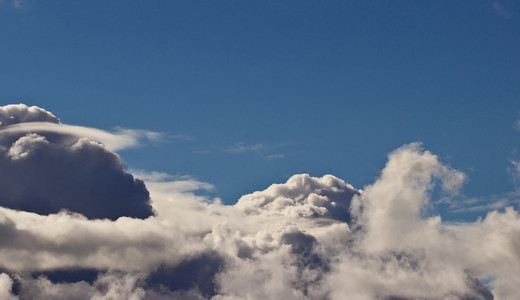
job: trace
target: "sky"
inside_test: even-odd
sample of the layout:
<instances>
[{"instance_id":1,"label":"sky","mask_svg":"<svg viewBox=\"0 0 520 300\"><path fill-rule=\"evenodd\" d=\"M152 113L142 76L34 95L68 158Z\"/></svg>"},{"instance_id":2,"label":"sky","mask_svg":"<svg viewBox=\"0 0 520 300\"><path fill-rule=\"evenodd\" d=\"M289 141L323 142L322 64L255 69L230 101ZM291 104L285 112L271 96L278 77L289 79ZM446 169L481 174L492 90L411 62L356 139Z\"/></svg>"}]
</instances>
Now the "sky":
<instances>
[{"instance_id":1,"label":"sky","mask_svg":"<svg viewBox=\"0 0 520 300\"><path fill-rule=\"evenodd\" d=\"M520 153L520 3L511 0L445 1L80 1L0 0L0 201L0 221L5 245L0 250L0 279L0 296L30 300L47 290L47 298L128 299L259 299L283 297L293 299L406 299L492 299L515 299L520 278L511 275L511 266L520 266L519 245ZM87 237L84 242L73 237L78 229Z\"/></svg>"}]
</instances>

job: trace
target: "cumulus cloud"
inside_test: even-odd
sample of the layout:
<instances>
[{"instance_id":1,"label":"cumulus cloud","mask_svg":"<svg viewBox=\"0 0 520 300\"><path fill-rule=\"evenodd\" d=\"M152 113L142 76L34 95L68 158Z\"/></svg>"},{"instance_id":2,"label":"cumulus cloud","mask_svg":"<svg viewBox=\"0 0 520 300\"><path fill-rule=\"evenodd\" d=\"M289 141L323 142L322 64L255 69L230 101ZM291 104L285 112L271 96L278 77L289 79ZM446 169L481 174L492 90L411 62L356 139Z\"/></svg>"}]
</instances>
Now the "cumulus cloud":
<instances>
[{"instance_id":1,"label":"cumulus cloud","mask_svg":"<svg viewBox=\"0 0 520 300\"><path fill-rule=\"evenodd\" d=\"M106 218L115 219L121 216L128 216L144 218L152 214L148 192L144 183L125 171L126 167L117 154L106 148L106 143L113 146L128 146L137 140L130 133L112 134L96 129L64 125L52 114L38 107L30 107L20 104L0 107L0 174L0 206L43 214L56 213L63 209L81 213L90 218Z\"/></svg>"},{"instance_id":2,"label":"cumulus cloud","mask_svg":"<svg viewBox=\"0 0 520 300\"><path fill-rule=\"evenodd\" d=\"M520 215L513 208L489 212L485 218L465 223L448 223L430 213L431 196L437 188L455 196L465 178L464 174L445 165L434 155L417 143L406 145L390 153L386 165L374 183L359 189L332 175L313 177L307 174L296 174L287 181L241 197L235 205L223 205L220 200L205 196L202 191L212 189L212 185L188 177L176 178L163 173L136 172L144 181L153 215L143 219L130 216L106 219L87 218L84 209L70 208L78 202L90 201L97 196L85 188L86 197L72 192L83 187L74 182L95 175L108 178L122 176L136 184L136 179L122 169L119 157L105 148L101 142L79 137L72 144L57 136L40 132L24 132L3 147L2 159L11 170L25 174L29 164L48 171L42 162L49 160L64 173L76 161L78 169L86 168L74 159L111 162L115 167L84 171L84 176L72 177L70 194L49 180L44 186L50 186L54 195L67 194L68 211L44 213L8 206L4 203L24 203L26 198L12 192L0 206L0 272L0 297L7 299L335 299L514 299L518 295L520 260ZM114 184L110 188L128 191L121 197L132 203L133 185ZM0 177L0 181L9 181L10 188L25 186L26 182ZM104 202L96 202L100 211L111 205L107 203L116 192L111 190ZM120 208L127 205L115 199Z\"/></svg>"},{"instance_id":3,"label":"cumulus cloud","mask_svg":"<svg viewBox=\"0 0 520 300\"><path fill-rule=\"evenodd\" d=\"M302 217L327 217L344 221L349 221L350 217L348 212L351 200L353 196L360 193L350 185L339 179L331 175L327 175L322 178L314 178L306 174L292 176L285 184L274 184L264 191L255 192L252 194L241 197L235 206L249 214L273 214L281 216Z\"/></svg>"},{"instance_id":4,"label":"cumulus cloud","mask_svg":"<svg viewBox=\"0 0 520 300\"><path fill-rule=\"evenodd\" d=\"M0 126L4 127L10 125L19 123L34 122L39 122L60 123L59 119L55 117L52 113L45 110L41 108L34 106L29 107L23 104L13 104L0 107Z\"/></svg>"}]
</instances>

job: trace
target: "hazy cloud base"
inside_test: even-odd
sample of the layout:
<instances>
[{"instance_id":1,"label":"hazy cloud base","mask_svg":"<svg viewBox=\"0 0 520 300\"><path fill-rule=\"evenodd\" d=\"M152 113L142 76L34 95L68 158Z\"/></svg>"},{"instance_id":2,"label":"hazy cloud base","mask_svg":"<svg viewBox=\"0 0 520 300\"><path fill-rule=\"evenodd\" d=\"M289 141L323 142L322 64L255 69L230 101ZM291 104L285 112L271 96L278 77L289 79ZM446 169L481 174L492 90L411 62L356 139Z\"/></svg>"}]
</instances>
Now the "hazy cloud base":
<instances>
[{"instance_id":1,"label":"hazy cloud base","mask_svg":"<svg viewBox=\"0 0 520 300\"><path fill-rule=\"evenodd\" d=\"M195 194L195 190L212 188L208 184L189 179L171 181L154 173L142 177L145 184L127 173L118 156L93 139L60 131L22 132L4 131L0 128L2 174L0 180L2 186L0 216L0 299L494 299L517 299L520 280L520 215L511 207L502 212L492 211L483 219L467 223L444 223L439 216L428 217L431 193L439 188L447 194L455 194L464 180L465 175L442 164L437 157L416 143L403 146L388 155L388 161L376 182L359 190L331 175L318 178L303 174L295 175L286 182L241 197L236 205L223 205L219 201ZM49 112L18 105L0 108L0 121L8 123L12 114L20 117L18 123L43 122L59 123ZM69 174L71 181L65 185L45 177L52 165L57 173ZM27 179L33 171L43 173ZM7 176L8 172L19 172L15 177Z\"/></svg>"}]
</instances>

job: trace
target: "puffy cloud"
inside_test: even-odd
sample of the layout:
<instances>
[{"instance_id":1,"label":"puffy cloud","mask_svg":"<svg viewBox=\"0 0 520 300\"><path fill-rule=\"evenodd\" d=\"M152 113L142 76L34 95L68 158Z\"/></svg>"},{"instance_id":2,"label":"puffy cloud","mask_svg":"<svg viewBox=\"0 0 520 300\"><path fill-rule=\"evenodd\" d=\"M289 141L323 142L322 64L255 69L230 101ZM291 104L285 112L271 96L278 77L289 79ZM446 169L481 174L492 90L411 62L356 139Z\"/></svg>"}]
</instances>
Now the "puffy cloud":
<instances>
[{"instance_id":1,"label":"puffy cloud","mask_svg":"<svg viewBox=\"0 0 520 300\"><path fill-rule=\"evenodd\" d=\"M196 191L212 189L212 185L188 177L175 178L162 173L135 172L145 182L142 190L134 177L126 172L118 156L104 147L102 142L74 134L73 142L55 130L20 133L3 147L0 162L16 179L0 177L4 181L0 214L0 271L0 299L23 299L440 299L515 299L520 283L520 216L513 208L490 212L484 219L466 223L448 223L429 213L432 192L439 188L454 195L466 178L463 174L441 163L438 157L414 143L391 152L379 178L361 191L333 176L313 177L307 174L294 175L285 182L241 197L235 205L225 205ZM133 203L149 203L131 198L143 191L147 191L154 214L142 219L122 216L125 207ZM89 219L86 210L109 211L112 203L117 214L109 219ZM65 207L70 210L43 212L14 206L34 206L36 202L28 200L31 195L44 207ZM91 186L104 186L95 176L114 182L98 195ZM51 196L68 195L57 202L50 201ZM56 181L65 172L70 181ZM52 179L45 182L42 173Z\"/></svg>"},{"instance_id":2,"label":"puffy cloud","mask_svg":"<svg viewBox=\"0 0 520 300\"><path fill-rule=\"evenodd\" d=\"M350 219L348 210L353 196L360 193L350 185L339 179L331 175L326 175L321 178L314 178L306 174L292 176L285 184L274 184L264 191L255 192L252 194L241 197L235 206L248 214L273 214L296 217L326 217L346 221Z\"/></svg>"},{"instance_id":3,"label":"puffy cloud","mask_svg":"<svg viewBox=\"0 0 520 300\"><path fill-rule=\"evenodd\" d=\"M0 107L0 126L3 127L14 124L32 122L47 122L56 124L60 123L58 118L57 118L51 113L41 108L34 106L29 107L23 104L13 104Z\"/></svg>"},{"instance_id":4,"label":"puffy cloud","mask_svg":"<svg viewBox=\"0 0 520 300\"><path fill-rule=\"evenodd\" d=\"M365 242L369 244L367 250L376 252L380 249L394 249L407 248L422 238L426 228L421 228L424 224L421 214L427 207L431 190L435 187L434 179L440 179L443 188L453 191L455 186L459 186L463 177L460 172L451 169L441 164L436 156L427 151L422 151L420 144L414 143L400 148L389 154L389 160L380 177L373 185L366 187L363 194L355 199L352 207L356 220L356 225L366 232ZM429 221L434 223L441 221L432 217ZM410 245L402 244L409 239Z\"/></svg>"},{"instance_id":5,"label":"puffy cloud","mask_svg":"<svg viewBox=\"0 0 520 300\"><path fill-rule=\"evenodd\" d=\"M121 216L127 216L143 218L150 216L152 212L149 203L149 194L144 183L125 171L126 167L121 161L118 155L106 149L102 139L97 140L94 133L90 137L82 135L85 130L89 132L103 132L96 129L74 130L77 128L61 124L55 116L38 107L28 107L24 105L9 105L0 108L0 167L2 171L0 175L0 206L43 214L56 213L63 209L78 212L90 218L105 218L116 219ZM106 141L111 134L105 133Z\"/></svg>"}]
</instances>

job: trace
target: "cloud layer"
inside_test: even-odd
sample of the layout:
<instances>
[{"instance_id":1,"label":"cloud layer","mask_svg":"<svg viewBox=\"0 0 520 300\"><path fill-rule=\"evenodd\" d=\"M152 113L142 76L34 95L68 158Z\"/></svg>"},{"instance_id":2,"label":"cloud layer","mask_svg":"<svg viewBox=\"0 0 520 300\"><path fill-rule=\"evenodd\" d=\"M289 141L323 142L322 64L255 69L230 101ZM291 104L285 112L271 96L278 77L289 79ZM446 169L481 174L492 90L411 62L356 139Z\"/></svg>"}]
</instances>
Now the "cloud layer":
<instances>
[{"instance_id":1,"label":"cloud layer","mask_svg":"<svg viewBox=\"0 0 520 300\"><path fill-rule=\"evenodd\" d=\"M439 189L453 195L465 179L463 174L442 164L436 156L415 143L403 146L389 154L387 163L376 182L359 190L332 175L313 177L307 174L293 175L287 182L241 197L236 205L222 205L219 200L201 196L197 190L211 189L211 185L190 179L172 180L154 173L142 176L146 186L126 172L118 156L106 149L100 141L77 136L73 143L60 132L8 132L2 139L1 161L10 171L21 173L16 179L0 177L3 188L22 191L20 196L13 191L2 192L0 214L0 299L516 299L520 283L520 216L512 206L501 212L491 211L484 219L469 223L444 223L440 217L429 214L432 193ZM55 179L44 181L41 174L27 182L28 170L45 170L48 175L52 166L70 177L66 190ZM147 204L151 206L154 214L136 215L125 212L134 203L140 213ZM49 189L43 200L36 201L38 187L33 181ZM117 212L107 219L88 215L88 208L100 213ZM30 207L42 202L46 208L55 207L54 211L22 208L23 203ZM99 162L103 167L97 168L84 161ZM42 122L41 117L32 117L24 120ZM115 181L102 189L106 179ZM88 187L83 184L86 179L93 185ZM50 202L51 196L62 202ZM104 179L96 182L95 175ZM26 111L23 106L16 111Z\"/></svg>"}]
</instances>

